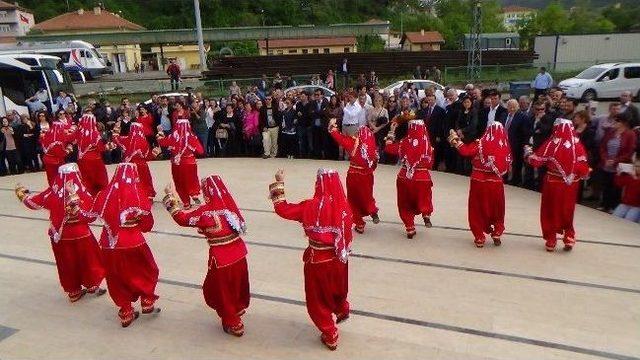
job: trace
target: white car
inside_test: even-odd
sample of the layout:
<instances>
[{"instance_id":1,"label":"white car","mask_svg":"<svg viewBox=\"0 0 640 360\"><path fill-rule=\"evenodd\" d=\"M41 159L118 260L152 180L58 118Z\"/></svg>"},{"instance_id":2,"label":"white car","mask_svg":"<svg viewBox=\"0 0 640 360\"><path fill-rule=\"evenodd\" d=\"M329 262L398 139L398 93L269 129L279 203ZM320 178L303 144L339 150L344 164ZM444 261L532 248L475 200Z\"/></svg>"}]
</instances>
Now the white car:
<instances>
[{"instance_id":1,"label":"white car","mask_svg":"<svg viewBox=\"0 0 640 360\"><path fill-rule=\"evenodd\" d=\"M284 92L285 95L292 91L297 91L298 93L302 91L306 91L310 94L314 94L315 90L320 89L323 93L325 98L329 101L330 97L336 94L336 92L324 86L318 85L298 85L300 86L296 86L285 89Z\"/></svg>"},{"instance_id":2,"label":"white car","mask_svg":"<svg viewBox=\"0 0 640 360\"><path fill-rule=\"evenodd\" d=\"M592 66L586 69L574 77L561 81L558 85L561 89L569 98L580 99L584 101L594 100L600 98L618 98L622 92L629 91L638 98L640 98L640 63L607 63Z\"/></svg>"},{"instance_id":3,"label":"white car","mask_svg":"<svg viewBox=\"0 0 640 360\"><path fill-rule=\"evenodd\" d=\"M434 89L434 93L436 98L437 105L444 108L445 106L444 86L436 82L430 80L414 79L408 79L395 82L388 86L378 91L382 94L387 94L392 95L396 89L398 89L406 83L415 84L416 88L418 91L418 98L421 99L425 97L425 90ZM459 97L464 91L454 89Z\"/></svg>"},{"instance_id":4,"label":"white car","mask_svg":"<svg viewBox=\"0 0 640 360\"><path fill-rule=\"evenodd\" d=\"M408 79L395 82L388 86L378 91L382 94L385 93L392 95L395 89L402 87L404 83L415 84L418 91L418 96L421 100L421 98L425 97L425 90L430 89L434 89L437 94L438 90L442 94L445 88L442 84L440 84L430 80L414 79ZM462 94L464 91L459 90L455 89L458 95Z\"/></svg>"},{"instance_id":5,"label":"white car","mask_svg":"<svg viewBox=\"0 0 640 360\"><path fill-rule=\"evenodd\" d=\"M182 97L186 97L189 95L186 93L180 93L174 92L172 93L159 94L156 96L160 97L165 96L168 98L172 97L177 98ZM149 99L143 102L145 103L143 104L147 105L151 103L153 99Z\"/></svg>"}]
</instances>

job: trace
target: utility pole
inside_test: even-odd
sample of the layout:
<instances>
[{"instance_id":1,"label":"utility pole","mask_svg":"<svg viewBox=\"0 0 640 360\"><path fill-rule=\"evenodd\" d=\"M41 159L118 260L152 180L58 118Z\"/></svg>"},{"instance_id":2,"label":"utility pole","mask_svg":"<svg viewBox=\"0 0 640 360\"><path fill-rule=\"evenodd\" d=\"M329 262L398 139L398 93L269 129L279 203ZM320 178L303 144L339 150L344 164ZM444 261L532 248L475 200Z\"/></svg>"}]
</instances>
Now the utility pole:
<instances>
[{"instance_id":1,"label":"utility pole","mask_svg":"<svg viewBox=\"0 0 640 360\"><path fill-rule=\"evenodd\" d=\"M480 39L481 33L481 16L482 0L473 0L473 5L472 14L473 18L471 30L470 32L468 54L468 63L467 68L469 79L475 81L479 80L482 63L482 51Z\"/></svg>"},{"instance_id":2,"label":"utility pole","mask_svg":"<svg viewBox=\"0 0 640 360\"><path fill-rule=\"evenodd\" d=\"M207 69L206 55L204 46L202 26L200 8L199 0L194 0L195 19L196 23L197 38L200 58L200 67L201 71L206 71Z\"/></svg>"},{"instance_id":3,"label":"utility pole","mask_svg":"<svg viewBox=\"0 0 640 360\"><path fill-rule=\"evenodd\" d=\"M266 46L266 56L269 56L269 32L267 29L266 32L265 40ZM265 10L263 9L260 10L261 15L262 25L263 30L265 30Z\"/></svg>"}]
</instances>

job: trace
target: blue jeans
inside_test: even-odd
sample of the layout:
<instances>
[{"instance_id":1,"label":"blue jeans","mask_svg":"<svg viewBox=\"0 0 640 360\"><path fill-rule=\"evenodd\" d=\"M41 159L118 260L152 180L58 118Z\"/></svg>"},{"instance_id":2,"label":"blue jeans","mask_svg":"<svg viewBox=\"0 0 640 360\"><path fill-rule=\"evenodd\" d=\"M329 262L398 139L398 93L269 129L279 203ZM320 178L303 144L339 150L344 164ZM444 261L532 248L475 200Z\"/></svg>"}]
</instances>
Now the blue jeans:
<instances>
[{"instance_id":1,"label":"blue jeans","mask_svg":"<svg viewBox=\"0 0 640 360\"><path fill-rule=\"evenodd\" d=\"M634 207L629 205L623 204L619 204L616 208L613 214L614 216L622 218L638 223L640 223L640 207Z\"/></svg>"},{"instance_id":2,"label":"blue jeans","mask_svg":"<svg viewBox=\"0 0 640 360\"><path fill-rule=\"evenodd\" d=\"M209 130L205 128L206 129L200 129L196 131L195 130L196 135L200 142L203 147L204 152L204 156L207 156Z\"/></svg>"}]
</instances>

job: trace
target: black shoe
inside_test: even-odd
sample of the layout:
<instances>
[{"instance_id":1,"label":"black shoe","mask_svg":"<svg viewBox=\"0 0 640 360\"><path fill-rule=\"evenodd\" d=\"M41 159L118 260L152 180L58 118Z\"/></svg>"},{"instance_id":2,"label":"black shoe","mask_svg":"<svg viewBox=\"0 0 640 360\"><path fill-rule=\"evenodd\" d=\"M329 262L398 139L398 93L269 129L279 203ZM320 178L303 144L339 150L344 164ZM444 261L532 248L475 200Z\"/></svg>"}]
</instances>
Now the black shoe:
<instances>
[{"instance_id":1,"label":"black shoe","mask_svg":"<svg viewBox=\"0 0 640 360\"><path fill-rule=\"evenodd\" d=\"M424 222L425 226L425 227L430 228L433 226L432 224L429 216L427 216L423 217Z\"/></svg>"},{"instance_id":2,"label":"black shoe","mask_svg":"<svg viewBox=\"0 0 640 360\"><path fill-rule=\"evenodd\" d=\"M375 225L376 224L380 223L380 219L377 213L371 215L372 221Z\"/></svg>"},{"instance_id":3,"label":"black shoe","mask_svg":"<svg viewBox=\"0 0 640 360\"><path fill-rule=\"evenodd\" d=\"M267 159L270 157L268 155L264 155L263 154L262 159Z\"/></svg>"},{"instance_id":4,"label":"black shoe","mask_svg":"<svg viewBox=\"0 0 640 360\"><path fill-rule=\"evenodd\" d=\"M569 245L565 245L563 249L566 252L568 252L572 250L573 246Z\"/></svg>"}]
</instances>

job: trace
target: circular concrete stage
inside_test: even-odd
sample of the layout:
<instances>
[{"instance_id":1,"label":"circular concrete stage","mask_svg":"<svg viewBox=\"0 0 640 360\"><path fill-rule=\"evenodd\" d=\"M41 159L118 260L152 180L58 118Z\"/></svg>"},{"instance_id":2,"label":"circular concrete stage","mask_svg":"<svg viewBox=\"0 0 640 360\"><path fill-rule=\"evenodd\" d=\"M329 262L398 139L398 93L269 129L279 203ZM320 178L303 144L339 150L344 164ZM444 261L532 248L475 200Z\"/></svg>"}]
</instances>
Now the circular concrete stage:
<instances>
[{"instance_id":1,"label":"circular concrete stage","mask_svg":"<svg viewBox=\"0 0 640 360\"><path fill-rule=\"evenodd\" d=\"M246 335L237 339L223 333L215 313L205 306L199 287L206 271L207 246L194 230L176 226L159 203L154 204L155 228L147 237L160 268L159 303L163 310L156 318L142 318L127 329L121 329L110 297L88 298L71 305L59 286L48 238L46 212L29 211L16 201L12 188L17 181L36 191L44 188L44 173L0 178L0 245L0 358L5 359L249 359L352 359L369 358L438 359L640 359L640 226L579 206L575 221L579 240L573 252L546 253L539 233L539 194L512 187L507 188L507 230L501 247L474 248L465 213L469 178L435 172L433 229L419 228L415 239L407 240L395 206L395 166L381 166L376 173L375 191L382 221L379 225L368 224L365 235L356 235L350 265L350 299L353 310L351 319L340 326L341 338L339 350L332 354L319 343L319 334L307 315L304 302L301 255L306 244L299 224L277 218L267 197L267 187L279 167L285 168L287 197L293 202L311 195L317 167L334 167L345 176L348 163L293 160L211 159L198 162L201 177L213 173L222 175L244 213L249 229L247 237L252 297L250 307L245 317ZM169 164L164 161L151 163L158 191L170 180Z\"/></svg>"}]
</instances>

